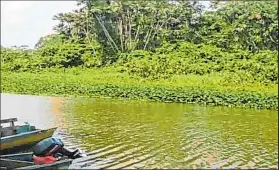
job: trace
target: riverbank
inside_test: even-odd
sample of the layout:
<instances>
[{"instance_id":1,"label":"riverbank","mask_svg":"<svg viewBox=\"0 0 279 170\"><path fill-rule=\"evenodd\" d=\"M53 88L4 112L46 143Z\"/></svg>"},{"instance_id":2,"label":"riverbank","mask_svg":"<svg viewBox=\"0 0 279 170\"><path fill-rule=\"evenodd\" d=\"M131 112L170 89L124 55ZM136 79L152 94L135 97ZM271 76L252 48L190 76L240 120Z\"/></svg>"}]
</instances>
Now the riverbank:
<instances>
[{"instance_id":1,"label":"riverbank","mask_svg":"<svg viewBox=\"0 0 279 170\"><path fill-rule=\"evenodd\" d=\"M249 83L245 82L236 84L228 81L224 81L223 75L217 74L212 74L200 76L194 75L173 76L167 79L161 79L155 80L143 79L139 77L132 77L125 73L121 73L118 69L112 68L105 68L101 69L84 69L46 70L42 72L33 73L29 72L2 72L2 92L6 93L27 94L65 96L100 97L124 98L166 102L189 103L193 103L209 105L236 107L274 109L278 110L278 89L276 84L263 85L258 83Z\"/></svg>"}]
</instances>

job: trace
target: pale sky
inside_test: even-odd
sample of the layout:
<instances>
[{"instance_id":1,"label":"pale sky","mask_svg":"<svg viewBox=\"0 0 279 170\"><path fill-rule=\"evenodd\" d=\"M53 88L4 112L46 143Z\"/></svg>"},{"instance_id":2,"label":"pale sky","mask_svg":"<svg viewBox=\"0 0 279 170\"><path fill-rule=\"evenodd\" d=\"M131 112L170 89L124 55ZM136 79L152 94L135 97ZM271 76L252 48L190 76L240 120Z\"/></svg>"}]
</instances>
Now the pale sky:
<instances>
[{"instance_id":1,"label":"pale sky","mask_svg":"<svg viewBox=\"0 0 279 170\"><path fill-rule=\"evenodd\" d=\"M53 16L61 12L70 12L74 9L77 9L76 1L1 1L1 45L5 47L10 47L14 45L20 46L21 45L27 45L32 49L41 37L49 34L54 33L53 28L59 21L52 20Z\"/></svg>"},{"instance_id":2,"label":"pale sky","mask_svg":"<svg viewBox=\"0 0 279 170\"><path fill-rule=\"evenodd\" d=\"M59 21L52 20L53 16L61 12L70 12L73 10L78 8L75 1L5 1L1 0L1 45L5 47L10 47L14 45L20 46L21 45L27 45L31 48L33 48L40 38L49 34L54 33L53 28ZM203 4L208 4L208 2L204 1Z\"/></svg>"}]
</instances>

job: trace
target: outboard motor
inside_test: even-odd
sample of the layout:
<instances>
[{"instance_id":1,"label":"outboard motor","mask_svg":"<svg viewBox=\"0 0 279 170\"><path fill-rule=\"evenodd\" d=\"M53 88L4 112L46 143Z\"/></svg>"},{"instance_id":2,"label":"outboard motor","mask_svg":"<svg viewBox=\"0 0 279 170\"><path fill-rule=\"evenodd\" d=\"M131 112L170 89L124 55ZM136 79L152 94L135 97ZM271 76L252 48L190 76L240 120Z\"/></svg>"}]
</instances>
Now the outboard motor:
<instances>
[{"instance_id":1,"label":"outboard motor","mask_svg":"<svg viewBox=\"0 0 279 170\"><path fill-rule=\"evenodd\" d=\"M38 143L33 147L33 151L34 155L43 157L46 156L52 156L57 157L62 156L60 157L66 156L69 158L74 159L82 157L82 154L80 150L78 149L71 151L65 148L64 149L64 144L60 139L56 138L48 138L43 140Z\"/></svg>"},{"instance_id":2,"label":"outboard motor","mask_svg":"<svg viewBox=\"0 0 279 170\"><path fill-rule=\"evenodd\" d=\"M63 155L67 156L69 158L74 159L78 158L83 157L81 151L78 149L77 149L73 151L71 151L65 148L63 148L58 152L61 153Z\"/></svg>"},{"instance_id":3,"label":"outboard motor","mask_svg":"<svg viewBox=\"0 0 279 170\"><path fill-rule=\"evenodd\" d=\"M64 145L62 141L60 139L56 138L48 138L46 139L45 139L36 144L33 148L33 153L37 156L47 156L54 155L59 152L60 149L64 147Z\"/></svg>"}]
</instances>

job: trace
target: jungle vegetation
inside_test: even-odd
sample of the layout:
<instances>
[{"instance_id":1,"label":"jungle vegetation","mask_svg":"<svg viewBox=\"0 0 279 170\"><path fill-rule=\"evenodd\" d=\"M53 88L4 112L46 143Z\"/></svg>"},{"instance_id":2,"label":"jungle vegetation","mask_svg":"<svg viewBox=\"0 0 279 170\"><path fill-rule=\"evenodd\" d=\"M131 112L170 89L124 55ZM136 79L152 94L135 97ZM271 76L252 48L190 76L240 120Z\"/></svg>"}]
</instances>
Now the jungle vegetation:
<instances>
[{"instance_id":1,"label":"jungle vegetation","mask_svg":"<svg viewBox=\"0 0 279 170\"><path fill-rule=\"evenodd\" d=\"M217 0L211 1L210 8L206 9L199 1L173 0L156 0L152 1L142 0L135 1L123 0L77 0L78 8L70 13L59 13L52 18L60 22L54 27L56 33L41 38L32 50L24 46L7 48L1 46L2 91L7 92L39 94L91 96L105 96L162 101L250 107L274 109L278 109L278 60L277 56L278 42L277 1L233 1L221 2ZM39 82L34 86L34 81Z\"/></svg>"}]
</instances>

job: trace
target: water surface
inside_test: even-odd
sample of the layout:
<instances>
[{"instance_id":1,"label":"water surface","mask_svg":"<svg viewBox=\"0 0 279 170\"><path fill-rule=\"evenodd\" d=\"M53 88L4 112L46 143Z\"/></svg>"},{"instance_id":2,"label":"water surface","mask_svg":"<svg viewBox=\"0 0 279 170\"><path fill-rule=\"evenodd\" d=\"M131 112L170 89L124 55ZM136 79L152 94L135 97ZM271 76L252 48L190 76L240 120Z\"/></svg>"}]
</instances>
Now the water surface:
<instances>
[{"instance_id":1,"label":"water surface","mask_svg":"<svg viewBox=\"0 0 279 170\"><path fill-rule=\"evenodd\" d=\"M18 117L35 125L41 127L58 126L58 134L62 137L64 141L73 143L86 150L90 153L86 163L87 168L149 168L254 168L278 168L278 116L277 111L263 110L240 109L224 107L207 107L196 105L119 100L113 99L70 99L50 97L26 96L2 94L1 107L1 118L6 117Z\"/></svg>"}]
</instances>

